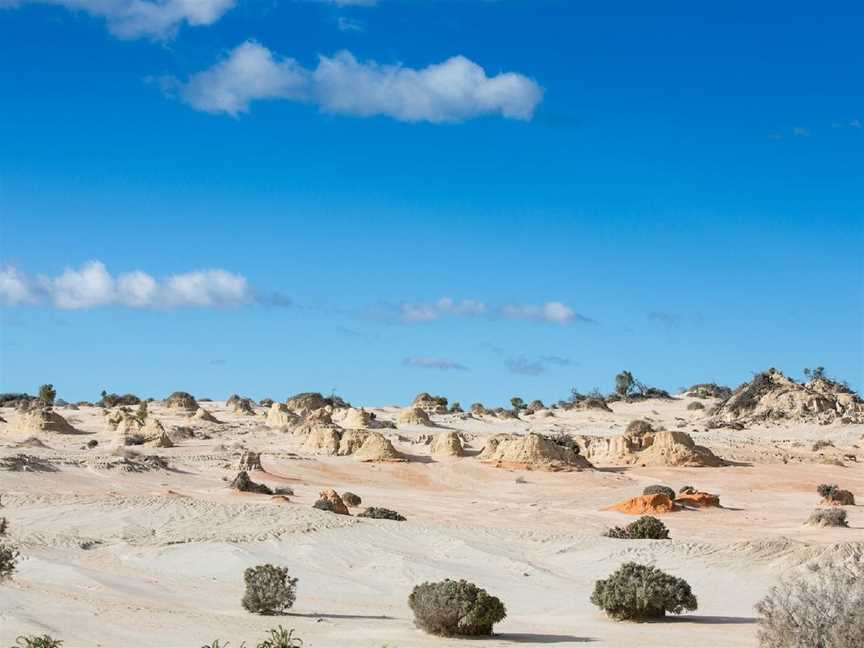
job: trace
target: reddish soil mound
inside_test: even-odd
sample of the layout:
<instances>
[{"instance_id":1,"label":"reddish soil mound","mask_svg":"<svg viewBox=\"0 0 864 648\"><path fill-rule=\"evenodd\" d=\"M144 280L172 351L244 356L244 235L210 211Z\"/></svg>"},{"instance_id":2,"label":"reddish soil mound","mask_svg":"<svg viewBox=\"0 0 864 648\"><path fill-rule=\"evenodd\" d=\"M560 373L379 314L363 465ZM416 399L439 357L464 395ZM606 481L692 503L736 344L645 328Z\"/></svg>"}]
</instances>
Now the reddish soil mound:
<instances>
[{"instance_id":1,"label":"reddish soil mound","mask_svg":"<svg viewBox=\"0 0 864 648\"><path fill-rule=\"evenodd\" d=\"M660 514L672 512L679 509L676 505L667 495L660 493L638 496L611 506L609 509L633 515L656 514Z\"/></svg>"},{"instance_id":2,"label":"reddish soil mound","mask_svg":"<svg viewBox=\"0 0 864 648\"><path fill-rule=\"evenodd\" d=\"M685 506L702 508L713 507L721 507L719 496L714 494L703 492L681 494L675 499L675 503Z\"/></svg>"}]
</instances>

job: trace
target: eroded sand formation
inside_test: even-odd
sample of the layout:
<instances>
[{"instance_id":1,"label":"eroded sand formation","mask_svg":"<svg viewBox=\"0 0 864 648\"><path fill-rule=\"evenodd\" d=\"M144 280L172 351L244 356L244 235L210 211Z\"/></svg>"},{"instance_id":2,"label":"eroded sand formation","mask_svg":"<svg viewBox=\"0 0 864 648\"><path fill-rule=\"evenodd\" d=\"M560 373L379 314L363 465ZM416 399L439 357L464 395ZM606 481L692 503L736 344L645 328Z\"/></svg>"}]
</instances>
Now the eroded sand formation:
<instances>
[{"instance_id":1,"label":"eroded sand formation","mask_svg":"<svg viewBox=\"0 0 864 648\"><path fill-rule=\"evenodd\" d=\"M209 402L185 394L149 404L143 421L132 408L62 407L31 413L0 407L0 510L24 556L12 585L0 587L0 645L12 645L19 633L61 634L68 646L196 646L220 636L235 646L279 622L295 627L308 645L366 648L383 644L427 648L451 644L414 629L405 597L421 580L460 576L494 589L509 609L494 638L471 641L477 648L525 645L624 647L754 646L753 605L782 574L812 566L841 564L864 575L864 514L845 497L826 504L814 489L820 483L840 484L842 491L864 497L864 425L857 423L855 399L814 383L803 390L772 377L785 395L763 392L753 407L739 407L711 389L678 398L557 407L531 403L520 413L474 406L471 414L448 411L439 398L424 394L408 407L362 408L312 392L267 405ZM594 581L609 574L626 559L654 564L689 581L700 600L697 616L648 627L608 622L587 600ZM267 562L286 564L301 580L295 616L277 619L244 614L239 605L244 567ZM607 529L628 524L641 514L661 515L673 539L647 542L604 538ZM405 523L338 514L342 492L361 497L363 505L391 509L409 518ZM808 526L808 515L820 506L847 510L850 528ZM676 496L640 494L650 484L670 484ZM739 429L714 426L715 418L732 414ZM93 623L94 614L113 623Z\"/></svg>"}]
</instances>

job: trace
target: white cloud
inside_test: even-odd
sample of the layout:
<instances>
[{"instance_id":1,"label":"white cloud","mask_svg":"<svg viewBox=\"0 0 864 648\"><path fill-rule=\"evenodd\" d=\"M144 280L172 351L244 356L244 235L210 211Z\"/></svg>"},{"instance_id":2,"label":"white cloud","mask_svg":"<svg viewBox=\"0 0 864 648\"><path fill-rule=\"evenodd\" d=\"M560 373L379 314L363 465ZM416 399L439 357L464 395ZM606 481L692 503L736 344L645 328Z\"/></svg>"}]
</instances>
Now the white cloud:
<instances>
[{"instance_id":1,"label":"white cloud","mask_svg":"<svg viewBox=\"0 0 864 648\"><path fill-rule=\"evenodd\" d=\"M361 32L365 31L364 25L361 21L343 16L337 18L337 25L340 30L346 32Z\"/></svg>"},{"instance_id":2,"label":"white cloud","mask_svg":"<svg viewBox=\"0 0 864 648\"><path fill-rule=\"evenodd\" d=\"M468 370L468 367L454 361L445 358L429 357L411 357L403 359L403 365L420 368L443 370L459 370L463 371Z\"/></svg>"},{"instance_id":3,"label":"white cloud","mask_svg":"<svg viewBox=\"0 0 864 648\"><path fill-rule=\"evenodd\" d=\"M434 302L404 303L400 305L400 319L407 322L433 321L449 315L456 316L474 316L481 315L487 312L486 304L477 300L467 299L456 301L448 297L443 297Z\"/></svg>"},{"instance_id":4,"label":"white cloud","mask_svg":"<svg viewBox=\"0 0 864 648\"><path fill-rule=\"evenodd\" d=\"M311 103L328 113L365 117L381 115L408 122L459 122L479 116L497 114L510 119L529 120L542 97L544 91L536 82L520 74L509 72L489 77L483 68L463 56L455 56L441 63L418 69L395 65L382 65L372 61L361 63L349 52L343 50L331 57L321 56L315 69L305 69L293 59L274 56L267 48L253 41L247 41L229 52L225 58L210 68L194 75L185 83L172 80L171 86L179 87L180 98L194 108L208 112L235 115L247 111L253 100L278 99Z\"/></svg>"},{"instance_id":5,"label":"white cloud","mask_svg":"<svg viewBox=\"0 0 864 648\"><path fill-rule=\"evenodd\" d=\"M574 310L562 303L557 301L551 301L540 305L525 305L511 304L503 307L502 312L505 317L513 319L524 319L548 322L562 324L567 324L577 319L587 322L587 318L577 314Z\"/></svg>"},{"instance_id":6,"label":"white cloud","mask_svg":"<svg viewBox=\"0 0 864 648\"><path fill-rule=\"evenodd\" d=\"M227 57L212 67L192 76L187 83L180 85L180 97L194 109L214 113L226 113L233 116L248 111L250 101L260 99L289 99L300 100L305 97L308 87L308 73L293 59L275 59L268 49L255 42L247 41L230 52Z\"/></svg>"},{"instance_id":7,"label":"white cloud","mask_svg":"<svg viewBox=\"0 0 864 648\"><path fill-rule=\"evenodd\" d=\"M101 261L89 261L78 269L68 268L55 277L41 276L32 281L10 266L0 272L0 299L9 305L46 300L59 309L74 310L108 306L122 306L134 308L208 307L258 303L256 296L244 277L219 269L211 269L173 275L161 282L146 273L138 271L112 276Z\"/></svg>"},{"instance_id":8,"label":"white cloud","mask_svg":"<svg viewBox=\"0 0 864 648\"><path fill-rule=\"evenodd\" d=\"M112 34L120 38L127 39L146 37L157 39L167 39L173 37L184 22L191 26L199 26L213 24L235 5L235 0L0 0L0 7L14 7L26 4L49 4L61 6L74 11L82 11L96 17L103 18Z\"/></svg>"},{"instance_id":9,"label":"white cloud","mask_svg":"<svg viewBox=\"0 0 864 648\"><path fill-rule=\"evenodd\" d=\"M0 302L4 305L14 305L31 302L35 301L35 297L25 277L20 274L17 269L11 266L0 268Z\"/></svg>"}]
</instances>

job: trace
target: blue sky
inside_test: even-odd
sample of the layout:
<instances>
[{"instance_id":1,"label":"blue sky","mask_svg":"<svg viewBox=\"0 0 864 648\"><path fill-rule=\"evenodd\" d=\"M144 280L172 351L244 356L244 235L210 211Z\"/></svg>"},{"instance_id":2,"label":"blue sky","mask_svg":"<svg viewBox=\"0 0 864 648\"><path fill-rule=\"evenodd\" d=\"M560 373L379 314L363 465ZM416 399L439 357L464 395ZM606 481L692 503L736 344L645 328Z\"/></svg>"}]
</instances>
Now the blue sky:
<instances>
[{"instance_id":1,"label":"blue sky","mask_svg":"<svg viewBox=\"0 0 864 648\"><path fill-rule=\"evenodd\" d=\"M469 402L503 403L512 395L556 401L573 388L610 390L614 373L626 367L645 382L670 389L704 380L736 384L772 365L795 375L817 364L860 389L864 386L864 70L861 3L834 2L829 11L804 3L661 4L532 1L392 2L167 2L137 13L129 0L0 1L0 31L7 56L0 57L0 269L0 391L31 391L51 381L64 399L94 399L102 389L160 397L178 388L218 399L233 391L281 399L300 390L333 390L361 404L404 403L421 389Z\"/></svg>"}]
</instances>

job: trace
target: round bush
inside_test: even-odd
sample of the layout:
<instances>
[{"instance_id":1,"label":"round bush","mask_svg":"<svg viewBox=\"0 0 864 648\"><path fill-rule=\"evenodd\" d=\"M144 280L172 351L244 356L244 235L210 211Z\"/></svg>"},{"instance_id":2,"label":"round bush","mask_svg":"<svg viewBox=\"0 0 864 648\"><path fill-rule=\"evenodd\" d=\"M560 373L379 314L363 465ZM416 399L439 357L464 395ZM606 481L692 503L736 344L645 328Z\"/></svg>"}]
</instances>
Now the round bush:
<instances>
[{"instance_id":1,"label":"round bush","mask_svg":"<svg viewBox=\"0 0 864 648\"><path fill-rule=\"evenodd\" d=\"M359 506L362 502L361 498L357 495L351 492L344 492L341 497L346 506L353 507Z\"/></svg>"},{"instance_id":2,"label":"round bush","mask_svg":"<svg viewBox=\"0 0 864 648\"><path fill-rule=\"evenodd\" d=\"M661 485L651 485L643 488L643 495L663 494L667 496L670 500L674 500L676 496L675 491L671 488L667 486Z\"/></svg>"},{"instance_id":3,"label":"round bush","mask_svg":"<svg viewBox=\"0 0 864 648\"><path fill-rule=\"evenodd\" d=\"M591 599L592 603L607 612L610 617L620 620L662 618L667 612L678 614L685 610L693 611L697 609L697 599L693 594L689 585L685 580L667 574L653 567L630 562L623 565L606 579L597 581Z\"/></svg>"},{"instance_id":4,"label":"round bush","mask_svg":"<svg viewBox=\"0 0 864 648\"><path fill-rule=\"evenodd\" d=\"M296 596L296 590L297 578L289 577L287 568L267 564L245 569L244 574L246 589L242 601L243 608L253 613L267 615L283 613L293 606Z\"/></svg>"},{"instance_id":5,"label":"round bush","mask_svg":"<svg viewBox=\"0 0 864 648\"><path fill-rule=\"evenodd\" d=\"M686 408L688 410L694 411L695 410L703 410L705 409L704 405L700 402L696 401L689 403Z\"/></svg>"},{"instance_id":6,"label":"round bush","mask_svg":"<svg viewBox=\"0 0 864 648\"><path fill-rule=\"evenodd\" d=\"M668 529L662 521L652 516L642 516L637 520L629 524L625 527L614 527L608 530L605 535L610 538L625 539L669 539L669 533Z\"/></svg>"},{"instance_id":7,"label":"round bush","mask_svg":"<svg viewBox=\"0 0 864 648\"><path fill-rule=\"evenodd\" d=\"M400 521L406 521L406 518L397 512L389 509L376 507L369 507L363 512L356 517L379 519L386 519Z\"/></svg>"},{"instance_id":8,"label":"round bush","mask_svg":"<svg viewBox=\"0 0 864 648\"><path fill-rule=\"evenodd\" d=\"M847 513L844 509L834 508L828 509L815 509L811 514L807 523L814 526L827 527L848 527Z\"/></svg>"},{"instance_id":9,"label":"round bush","mask_svg":"<svg viewBox=\"0 0 864 648\"><path fill-rule=\"evenodd\" d=\"M506 617L505 605L496 597L490 595L484 590L465 580L454 581L446 579L440 582L426 582L415 587L409 597L409 605L414 613L417 627L431 634L446 636L482 636L491 634L493 625Z\"/></svg>"}]
</instances>

